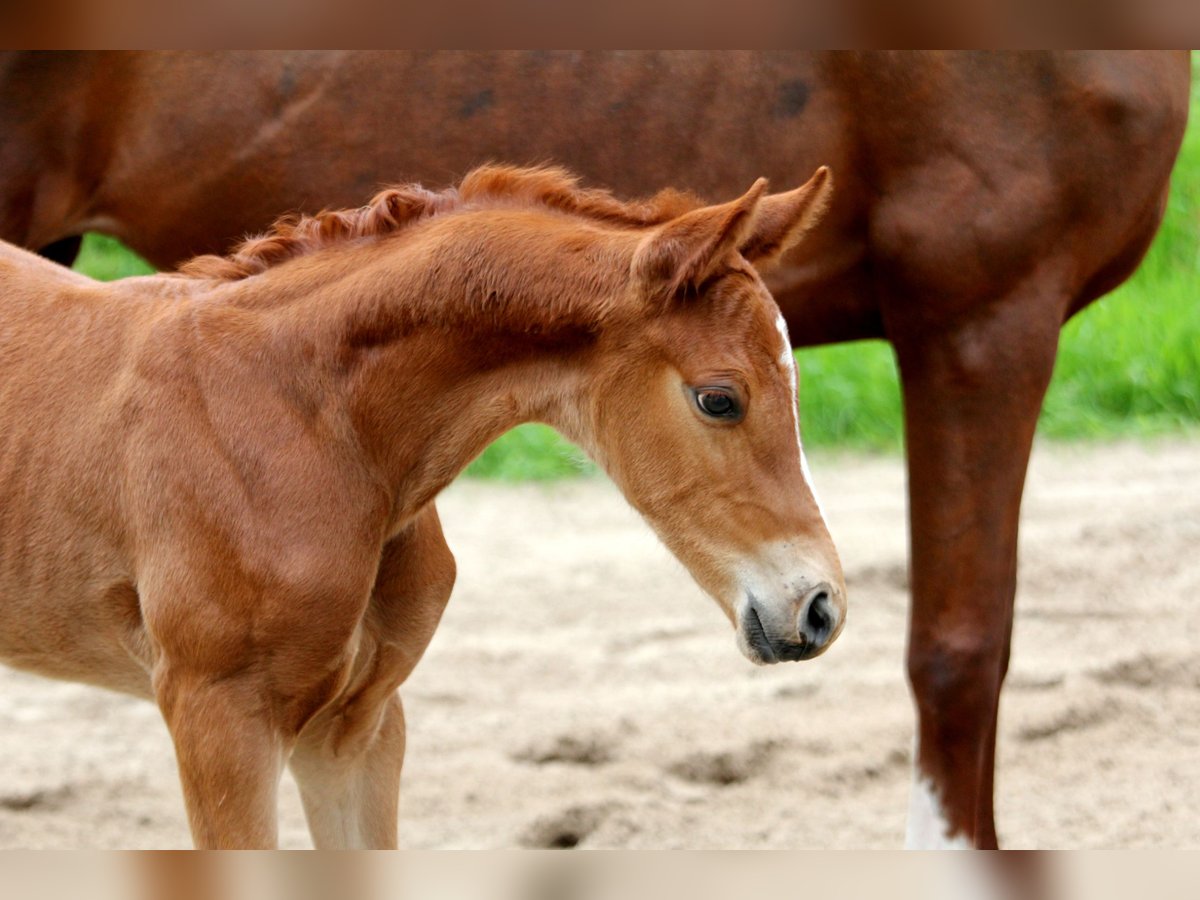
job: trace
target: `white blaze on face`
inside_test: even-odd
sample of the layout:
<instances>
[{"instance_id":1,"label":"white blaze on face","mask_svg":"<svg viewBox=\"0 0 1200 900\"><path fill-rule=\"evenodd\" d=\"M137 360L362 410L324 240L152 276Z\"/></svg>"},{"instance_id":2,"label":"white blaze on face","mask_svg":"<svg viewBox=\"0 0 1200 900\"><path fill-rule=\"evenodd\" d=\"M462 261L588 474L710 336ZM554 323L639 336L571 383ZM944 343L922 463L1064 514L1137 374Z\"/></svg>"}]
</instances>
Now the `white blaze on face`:
<instances>
[{"instance_id":1,"label":"white blaze on face","mask_svg":"<svg viewBox=\"0 0 1200 900\"><path fill-rule=\"evenodd\" d=\"M949 836L950 827L943 810L941 802L932 780L915 768L911 792L906 837L906 849L915 850L958 849L971 849L971 842L962 836Z\"/></svg>"},{"instance_id":2,"label":"white blaze on face","mask_svg":"<svg viewBox=\"0 0 1200 900\"><path fill-rule=\"evenodd\" d=\"M779 359L780 364L788 375L792 399L791 408L794 424L802 474L821 515L824 519L824 512L815 488L800 437L797 407L798 380L795 360L786 321L780 313L775 322L782 341L782 348Z\"/></svg>"}]
</instances>

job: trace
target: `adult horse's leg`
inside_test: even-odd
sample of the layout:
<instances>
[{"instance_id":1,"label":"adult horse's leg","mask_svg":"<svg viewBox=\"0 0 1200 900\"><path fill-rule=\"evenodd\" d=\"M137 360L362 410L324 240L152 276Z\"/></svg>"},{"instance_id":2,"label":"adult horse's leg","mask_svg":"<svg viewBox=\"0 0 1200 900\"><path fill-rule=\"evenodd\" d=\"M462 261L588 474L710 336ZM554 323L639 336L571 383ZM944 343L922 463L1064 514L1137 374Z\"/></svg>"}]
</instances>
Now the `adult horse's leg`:
<instances>
[{"instance_id":1,"label":"adult horse's leg","mask_svg":"<svg viewBox=\"0 0 1200 900\"><path fill-rule=\"evenodd\" d=\"M399 784L405 746L405 722L397 687L409 676L431 639L452 590L455 576L455 560L445 543L436 509L430 504L411 526L385 546L373 595L363 623L362 647L358 671L351 676L351 686L339 701L316 716L301 733L289 763L298 782L310 830L317 849L396 848Z\"/></svg>"},{"instance_id":2,"label":"adult horse's leg","mask_svg":"<svg viewBox=\"0 0 1200 900\"><path fill-rule=\"evenodd\" d=\"M1013 295L944 325L901 315L889 318L888 329L898 357L904 391L910 501L912 603L907 664L918 715L915 773L908 830L908 846L939 846L958 842L993 848L997 842L992 809L992 779L999 694L1008 665L1016 575L1019 507L1035 424L1053 368L1063 304L1040 288Z\"/></svg>"}]
</instances>

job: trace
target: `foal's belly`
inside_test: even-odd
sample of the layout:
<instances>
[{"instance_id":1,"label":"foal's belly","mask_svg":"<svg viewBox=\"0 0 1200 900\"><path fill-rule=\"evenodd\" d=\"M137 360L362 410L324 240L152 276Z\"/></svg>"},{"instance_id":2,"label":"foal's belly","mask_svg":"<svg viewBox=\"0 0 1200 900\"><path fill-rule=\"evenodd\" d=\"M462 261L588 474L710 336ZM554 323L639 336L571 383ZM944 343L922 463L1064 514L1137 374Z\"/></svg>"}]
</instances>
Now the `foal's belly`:
<instances>
[{"instance_id":1,"label":"foal's belly","mask_svg":"<svg viewBox=\"0 0 1200 900\"><path fill-rule=\"evenodd\" d=\"M71 592L55 590L15 591L0 578L0 661L10 667L52 678L81 682L143 697L151 697L150 655L137 610L137 595L131 583L116 581Z\"/></svg>"}]
</instances>

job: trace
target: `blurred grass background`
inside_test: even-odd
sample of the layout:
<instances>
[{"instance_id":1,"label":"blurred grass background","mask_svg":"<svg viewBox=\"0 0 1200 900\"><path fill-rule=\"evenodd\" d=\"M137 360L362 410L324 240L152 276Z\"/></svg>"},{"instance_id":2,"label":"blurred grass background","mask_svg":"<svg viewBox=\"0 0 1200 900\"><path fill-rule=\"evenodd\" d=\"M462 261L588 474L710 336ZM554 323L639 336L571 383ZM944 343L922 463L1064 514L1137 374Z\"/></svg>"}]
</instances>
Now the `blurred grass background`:
<instances>
[{"instance_id":1,"label":"blurred grass background","mask_svg":"<svg viewBox=\"0 0 1200 900\"><path fill-rule=\"evenodd\" d=\"M1040 435L1058 440L1109 439L1198 430L1200 423L1200 189L1200 77L1193 84L1190 124L1174 174L1169 210L1158 237L1137 274L1116 291L1074 318L1063 331L1056 369L1039 426ZM806 447L895 452L902 448L902 423L898 381L892 351L883 341L869 341L799 351L802 427ZM581 452L544 425L525 425L492 444L468 470L469 475L510 480L544 480L594 471ZM152 272L151 267L112 238L91 234L86 236L75 268L97 278L107 280Z\"/></svg>"}]
</instances>

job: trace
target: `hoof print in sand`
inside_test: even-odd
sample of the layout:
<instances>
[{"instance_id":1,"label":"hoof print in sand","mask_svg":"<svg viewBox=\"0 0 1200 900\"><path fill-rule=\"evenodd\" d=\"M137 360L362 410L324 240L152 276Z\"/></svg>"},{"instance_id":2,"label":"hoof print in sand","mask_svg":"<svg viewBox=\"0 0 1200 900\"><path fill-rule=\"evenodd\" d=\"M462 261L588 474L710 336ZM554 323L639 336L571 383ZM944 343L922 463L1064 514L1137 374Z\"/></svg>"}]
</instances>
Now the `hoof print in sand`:
<instances>
[{"instance_id":1,"label":"hoof print in sand","mask_svg":"<svg viewBox=\"0 0 1200 900\"><path fill-rule=\"evenodd\" d=\"M827 796L837 797L843 795L848 791L862 790L898 777L911 769L911 751L903 747L895 747L881 758L876 758L871 761L853 763L835 768L817 789L817 793Z\"/></svg>"},{"instance_id":2,"label":"hoof print in sand","mask_svg":"<svg viewBox=\"0 0 1200 900\"><path fill-rule=\"evenodd\" d=\"M1133 658L1122 660L1105 667L1093 670L1088 674L1101 684L1145 689L1175 687L1200 688L1200 657L1172 658L1144 654Z\"/></svg>"},{"instance_id":3,"label":"hoof print in sand","mask_svg":"<svg viewBox=\"0 0 1200 900\"><path fill-rule=\"evenodd\" d=\"M579 846L597 829L611 810L608 805L572 806L560 812L546 815L537 819L524 831L519 840L520 845L528 848L569 849Z\"/></svg>"},{"instance_id":4,"label":"hoof print in sand","mask_svg":"<svg viewBox=\"0 0 1200 900\"><path fill-rule=\"evenodd\" d=\"M1018 739L1024 742L1034 742L1051 738L1060 734L1086 730L1102 724L1113 718L1118 712L1116 704L1108 703L1103 705L1087 706L1071 706L1042 721L1029 724L1019 730L1017 734Z\"/></svg>"},{"instance_id":5,"label":"hoof print in sand","mask_svg":"<svg viewBox=\"0 0 1200 900\"><path fill-rule=\"evenodd\" d=\"M517 762L540 765L559 763L586 766L599 766L611 761L615 755L615 741L611 738L596 734L562 734L545 741L534 743L512 754L510 758Z\"/></svg>"},{"instance_id":6,"label":"hoof print in sand","mask_svg":"<svg viewBox=\"0 0 1200 900\"><path fill-rule=\"evenodd\" d=\"M743 783L762 771L776 748L773 741L759 741L740 749L716 752L698 751L682 758L666 767L669 773L689 782L722 786L728 786Z\"/></svg>"},{"instance_id":7,"label":"hoof print in sand","mask_svg":"<svg viewBox=\"0 0 1200 900\"><path fill-rule=\"evenodd\" d=\"M1065 682L1065 675L1059 671L1049 673L1015 673L1010 675L1006 682L1007 688L1014 691L1031 692L1039 692L1055 690L1062 687Z\"/></svg>"},{"instance_id":8,"label":"hoof print in sand","mask_svg":"<svg viewBox=\"0 0 1200 900\"><path fill-rule=\"evenodd\" d=\"M808 699L820 692L821 684L814 682L804 682L802 683L792 683L781 685L774 690L772 696L777 699L790 700Z\"/></svg>"},{"instance_id":9,"label":"hoof print in sand","mask_svg":"<svg viewBox=\"0 0 1200 900\"><path fill-rule=\"evenodd\" d=\"M0 794L0 809L9 811L22 812L40 810L50 810L59 808L74 795L73 789L69 785L51 789L40 789L24 792Z\"/></svg>"}]
</instances>

